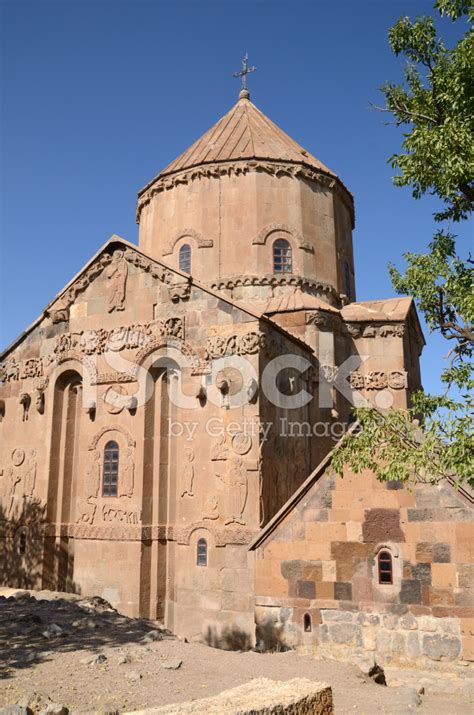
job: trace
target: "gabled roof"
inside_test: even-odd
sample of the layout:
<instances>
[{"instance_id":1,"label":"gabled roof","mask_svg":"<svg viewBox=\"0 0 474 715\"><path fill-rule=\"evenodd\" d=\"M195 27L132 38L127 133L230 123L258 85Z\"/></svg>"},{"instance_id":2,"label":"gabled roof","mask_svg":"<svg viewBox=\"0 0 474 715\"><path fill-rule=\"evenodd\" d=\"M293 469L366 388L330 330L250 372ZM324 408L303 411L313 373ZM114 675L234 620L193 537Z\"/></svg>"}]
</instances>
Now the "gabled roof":
<instances>
[{"instance_id":1,"label":"gabled roof","mask_svg":"<svg viewBox=\"0 0 474 715\"><path fill-rule=\"evenodd\" d=\"M31 333L48 314L50 309L59 302L61 298L72 285L81 278L100 256L114 245L118 248L124 248L132 250L149 261L176 275L179 279L188 281L193 286L217 298L222 302L231 305L258 320L265 322L307 350L312 351L310 347L300 339L287 331L264 315L250 306L244 305L195 280L192 276L168 264L162 260L148 254L134 244L116 235L112 236L81 269L55 296L44 309L39 317L28 326L17 338L0 353L0 362L14 349L20 344L25 337Z\"/></svg>"},{"instance_id":2,"label":"gabled roof","mask_svg":"<svg viewBox=\"0 0 474 715\"><path fill-rule=\"evenodd\" d=\"M349 428L346 433L329 453L324 458L316 468L312 471L308 477L274 516L258 533L254 538L249 545L249 550L253 550L262 544L266 539L279 525L287 515L304 497L315 483L324 475L326 469L330 464L335 451L341 446L345 436L359 429L359 422L355 422Z\"/></svg>"}]
</instances>

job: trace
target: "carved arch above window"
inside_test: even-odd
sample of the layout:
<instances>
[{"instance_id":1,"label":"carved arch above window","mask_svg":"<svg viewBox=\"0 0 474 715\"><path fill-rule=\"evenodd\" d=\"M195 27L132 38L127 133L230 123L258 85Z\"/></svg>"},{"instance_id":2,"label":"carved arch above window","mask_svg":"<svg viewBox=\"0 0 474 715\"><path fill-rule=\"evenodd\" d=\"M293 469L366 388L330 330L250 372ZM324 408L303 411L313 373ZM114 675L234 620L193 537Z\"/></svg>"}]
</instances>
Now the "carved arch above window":
<instances>
[{"instance_id":1,"label":"carved arch above window","mask_svg":"<svg viewBox=\"0 0 474 715\"><path fill-rule=\"evenodd\" d=\"M282 238L290 241L290 243L295 243L297 247L310 252L314 252L313 247L306 241L300 233L285 224L274 223L265 226L253 240L252 243L255 245L265 245L269 240L273 242L275 239Z\"/></svg>"},{"instance_id":2,"label":"carved arch above window","mask_svg":"<svg viewBox=\"0 0 474 715\"><path fill-rule=\"evenodd\" d=\"M163 253L164 256L173 253L176 245L181 239L186 239L187 241L195 244L197 248L206 248L213 247L213 240L204 238L201 234L194 229L190 228L178 231L168 243L164 246Z\"/></svg>"},{"instance_id":3,"label":"carved arch above window","mask_svg":"<svg viewBox=\"0 0 474 715\"><path fill-rule=\"evenodd\" d=\"M127 446L131 448L135 446L135 441L129 431L120 424L110 425L104 427L96 433L90 442L88 446L89 451L96 449L99 441L103 436L109 432L122 434L126 438Z\"/></svg>"}]
</instances>

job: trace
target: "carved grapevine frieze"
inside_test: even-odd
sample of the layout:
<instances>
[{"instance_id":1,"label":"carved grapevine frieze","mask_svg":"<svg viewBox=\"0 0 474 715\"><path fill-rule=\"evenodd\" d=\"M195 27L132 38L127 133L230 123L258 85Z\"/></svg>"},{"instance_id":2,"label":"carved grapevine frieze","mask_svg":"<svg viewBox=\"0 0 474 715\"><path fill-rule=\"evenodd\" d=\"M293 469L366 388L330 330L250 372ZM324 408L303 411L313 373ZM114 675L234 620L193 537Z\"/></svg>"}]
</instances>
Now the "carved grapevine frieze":
<instances>
[{"instance_id":1,"label":"carved grapevine frieze","mask_svg":"<svg viewBox=\"0 0 474 715\"><path fill-rule=\"evenodd\" d=\"M206 357L208 360L229 355L240 355L253 354L257 353L260 349L265 347L266 335L261 332L251 332L240 335L235 334L225 337L215 335L208 338L206 349Z\"/></svg>"}]
</instances>

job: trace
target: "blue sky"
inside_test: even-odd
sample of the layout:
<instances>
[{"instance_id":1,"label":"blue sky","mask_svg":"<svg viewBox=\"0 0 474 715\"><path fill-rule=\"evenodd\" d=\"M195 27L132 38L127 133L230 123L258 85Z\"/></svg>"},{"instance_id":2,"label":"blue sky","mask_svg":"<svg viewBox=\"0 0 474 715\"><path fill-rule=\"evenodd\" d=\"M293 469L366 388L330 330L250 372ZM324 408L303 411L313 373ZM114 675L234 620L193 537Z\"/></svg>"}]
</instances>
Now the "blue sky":
<instances>
[{"instance_id":1,"label":"blue sky","mask_svg":"<svg viewBox=\"0 0 474 715\"><path fill-rule=\"evenodd\" d=\"M386 264L391 260L400 265L403 251L423 251L433 232L434 200L413 201L410 191L393 187L387 158L400 147L400 131L386 124L387 116L371 110L368 102L383 99L377 89L385 80L399 81L404 63L389 52L387 31L400 15L432 13L432 0L343 0L335 1L267 0L176 1L146 0L2 0L1 178L2 288L1 345L6 346L34 320L48 302L114 232L136 243L135 204L137 191L223 115L237 99L238 80L232 78L245 50L259 70L248 80L253 101L280 126L339 175L356 197L356 227L354 238L358 300L393 296ZM422 364L424 386L431 391L437 389L442 356L447 350L442 339L428 336ZM445 20L439 24L449 46L457 40L459 28ZM457 227L461 249L468 250L468 227Z\"/></svg>"}]
</instances>

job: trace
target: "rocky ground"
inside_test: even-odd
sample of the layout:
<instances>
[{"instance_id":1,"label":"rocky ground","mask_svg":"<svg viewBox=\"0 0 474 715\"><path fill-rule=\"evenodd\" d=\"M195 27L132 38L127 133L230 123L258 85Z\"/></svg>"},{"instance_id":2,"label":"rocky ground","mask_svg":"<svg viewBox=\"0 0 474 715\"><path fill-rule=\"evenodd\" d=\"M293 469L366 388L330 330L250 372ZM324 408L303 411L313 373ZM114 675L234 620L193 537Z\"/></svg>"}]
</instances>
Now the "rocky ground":
<instances>
[{"instance_id":1,"label":"rocky ground","mask_svg":"<svg viewBox=\"0 0 474 715\"><path fill-rule=\"evenodd\" d=\"M336 713L394 714L412 713L458 715L472 712L472 674L470 668L461 666L444 673L386 669L387 687L377 684L355 666L330 660L321 660L291 652L283 653L227 652L180 640L154 622L124 617L99 598L84 599L66 594L35 592L35 597L1 588L0 594L0 708L14 704L28 704L33 712L60 713L60 707L51 707L51 701L65 707L62 713L120 713L207 697L260 677L284 680L300 677L327 683L332 687Z\"/></svg>"}]
</instances>

